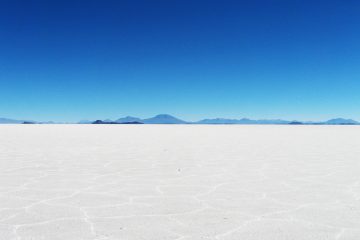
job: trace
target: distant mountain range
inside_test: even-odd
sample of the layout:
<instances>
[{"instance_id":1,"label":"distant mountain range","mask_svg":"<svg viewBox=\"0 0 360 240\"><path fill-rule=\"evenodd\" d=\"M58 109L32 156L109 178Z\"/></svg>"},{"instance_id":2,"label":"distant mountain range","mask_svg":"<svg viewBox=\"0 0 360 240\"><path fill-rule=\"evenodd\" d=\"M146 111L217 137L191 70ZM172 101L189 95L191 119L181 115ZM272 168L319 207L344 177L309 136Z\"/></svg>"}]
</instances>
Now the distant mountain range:
<instances>
[{"instance_id":1,"label":"distant mountain range","mask_svg":"<svg viewBox=\"0 0 360 240\"><path fill-rule=\"evenodd\" d=\"M6 118L0 118L0 124L21 124L25 122L30 122L32 121L24 120L18 120Z\"/></svg>"},{"instance_id":2,"label":"distant mountain range","mask_svg":"<svg viewBox=\"0 0 360 240\"><path fill-rule=\"evenodd\" d=\"M337 119L332 119L325 122L327 124L333 125L336 124L334 125L339 124L353 124L355 125L360 123L356 121L351 119L335 118Z\"/></svg>"},{"instance_id":3,"label":"distant mountain range","mask_svg":"<svg viewBox=\"0 0 360 240\"><path fill-rule=\"evenodd\" d=\"M51 121L43 122L38 122L30 120L20 120L5 118L0 118L0 124L54 124L56 123Z\"/></svg>"},{"instance_id":4,"label":"distant mountain range","mask_svg":"<svg viewBox=\"0 0 360 240\"><path fill-rule=\"evenodd\" d=\"M282 119L265 120L267 119L259 120L252 120L247 118L237 119L230 119L220 118L217 118L213 119L206 119L195 122L193 123L200 124L287 124L291 122L292 121L280 120Z\"/></svg>"},{"instance_id":5,"label":"distant mountain range","mask_svg":"<svg viewBox=\"0 0 360 240\"><path fill-rule=\"evenodd\" d=\"M80 124L141 124L284 124L299 125L303 124L308 125L359 125L359 122L351 119L338 118L332 119L322 122L313 122L307 121L303 122L294 120L295 121L291 121L279 119L265 119L255 120L246 118L236 119L217 118L211 119L205 119L195 122L191 122L185 121L168 114L160 114L151 118L147 118L143 119L135 117L129 116L117 119L117 120L106 119L104 120L82 120L77 123ZM31 123L46 124L52 124L55 122L38 122L26 120L18 120L6 118L0 118L0 124L27 124Z\"/></svg>"},{"instance_id":6,"label":"distant mountain range","mask_svg":"<svg viewBox=\"0 0 360 240\"><path fill-rule=\"evenodd\" d=\"M144 124L186 124L190 123L167 114L160 114L150 118L142 119L135 117L129 116L122 118L116 119L118 120L113 121L109 119L103 120L97 120L90 123L98 124L102 123L103 124L110 124L108 123L115 124L132 124L130 123L137 124L141 123ZM80 122L84 124L84 121Z\"/></svg>"},{"instance_id":7,"label":"distant mountain range","mask_svg":"<svg viewBox=\"0 0 360 240\"><path fill-rule=\"evenodd\" d=\"M139 118L128 116L126 117L117 119L115 122L121 123L130 122L142 122L143 120Z\"/></svg>"},{"instance_id":8,"label":"distant mountain range","mask_svg":"<svg viewBox=\"0 0 360 240\"><path fill-rule=\"evenodd\" d=\"M167 114L160 114L150 118L142 119L140 118L129 116L118 119L114 121L108 119L104 120L97 120L97 122L93 122L89 121L88 123L106 124L110 123L114 124L119 123L117 124L125 123L129 124L133 123L154 124L279 124L302 125L356 125L360 123L354 120L350 119L345 119L341 118L331 119L327 121L323 122L312 122L308 121L304 122L293 120L295 121L291 121L279 119L266 119L254 120L246 118L238 119L229 119L223 118L205 119L194 122L188 122ZM78 123L84 123L83 121Z\"/></svg>"}]
</instances>

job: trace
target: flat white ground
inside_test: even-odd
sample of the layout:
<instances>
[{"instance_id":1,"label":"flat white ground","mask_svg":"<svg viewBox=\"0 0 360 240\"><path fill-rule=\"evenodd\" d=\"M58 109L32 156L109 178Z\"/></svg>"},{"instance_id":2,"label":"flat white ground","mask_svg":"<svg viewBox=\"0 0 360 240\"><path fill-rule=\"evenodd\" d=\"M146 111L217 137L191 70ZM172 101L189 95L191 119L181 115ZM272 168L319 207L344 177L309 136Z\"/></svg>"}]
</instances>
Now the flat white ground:
<instances>
[{"instance_id":1,"label":"flat white ground","mask_svg":"<svg viewBox=\"0 0 360 240\"><path fill-rule=\"evenodd\" d=\"M318 240L360 240L360 126L275 126L207 125L0 125L0 240L116 240Z\"/></svg>"}]
</instances>

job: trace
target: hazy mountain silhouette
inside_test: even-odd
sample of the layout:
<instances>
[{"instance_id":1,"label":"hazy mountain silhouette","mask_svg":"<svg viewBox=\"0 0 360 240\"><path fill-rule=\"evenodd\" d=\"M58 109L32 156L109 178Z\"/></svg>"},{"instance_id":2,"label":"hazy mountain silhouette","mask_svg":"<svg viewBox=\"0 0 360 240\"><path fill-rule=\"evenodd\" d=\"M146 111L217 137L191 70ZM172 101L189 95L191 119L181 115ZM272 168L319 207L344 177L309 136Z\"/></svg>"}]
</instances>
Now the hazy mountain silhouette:
<instances>
[{"instance_id":1,"label":"hazy mountain silhouette","mask_svg":"<svg viewBox=\"0 0 360 240\"><path fill-rule=\"evenodd\" d=\"M135 117L129 116L125 116L127 117L120 118L116 120L116 122L121 123L136 122L142 122L142 119Z\"/></svg>"},{"instance_id":2,"label":"hazy mountain silhouette","mask_svg":"<svg viewBox=\"0 0 360 240\"><path fill-rule=\"evenodd\" d=\"M159 114L154 117L146 119L140 121L146 124L183 124L187 123L186 121L182 120L170 115L166 114Z\"/></svg>"},{"instance_id":3,"label":"hazy mountain silhouette","mask_svg":"<svg viewBox=\"0 0 360 240\"><path fill-rule=\"evenodd\" d=\"M214 119L204 119L196 122L194 123L201 124L238 124L239 122L239 120L237 119L232 119L220 118L216 118Z\"/></svg>"},{"instance_id":4,"label":"hazy mountain silhouette","mask_svg":"<svg viewBox=\"0 0 360 240\"><path fill-rule=\"evenodd\" d=\"M111 119L106 119L102 121L109 123L114 122L116 122L111 120Z\"/></svg>"},{"instance_id":5,"label":"hazy mountain silhouette","mask_svg":"<svg viewBox=\"0 0 360 240\"><path fill-rule=\"evenodd\" d=\"M81 120L77 123L80 124L90 124L94 122L90 120L89 120Z\"/></svg>"},{"instance_id":6,"label":"hazy mountain silhouette","mask_svg":"<svg viewBox=\"0 0 360 240\"><path fill-rule=\"evenodd\" d=\"M338 125L348 124L352 125L354 124L358 124L360 123L356 121L351 119L337 118L333 119L331 119L325 122L325 124Z\"/></svg>"},{"instance_id":7,"label":"hazy mountain silhouette","mask_svg":"<svg viewBox=\"0 0 360 240\"><path fill-rule=\"evenodd\" d=\"M0 118L0 124L22 124L24 122L32 122L34 121L24 120L19 120L4 118Z\"/></svg>"},{"instance_id":8,"label":"hazy mountain silhouette","mask_svg":"<svg viewBox=\"0 0 360 240\"><path fill-rule=\"evenodd\" d=\"M287 124L291 121L289 121L278 119L272 119L266 120L268 119L256 120L252 120L247 118L237 119L236 119L217 118L213 119L206 119L195 122L197 124Z\"/></svg>"}]
</instances>

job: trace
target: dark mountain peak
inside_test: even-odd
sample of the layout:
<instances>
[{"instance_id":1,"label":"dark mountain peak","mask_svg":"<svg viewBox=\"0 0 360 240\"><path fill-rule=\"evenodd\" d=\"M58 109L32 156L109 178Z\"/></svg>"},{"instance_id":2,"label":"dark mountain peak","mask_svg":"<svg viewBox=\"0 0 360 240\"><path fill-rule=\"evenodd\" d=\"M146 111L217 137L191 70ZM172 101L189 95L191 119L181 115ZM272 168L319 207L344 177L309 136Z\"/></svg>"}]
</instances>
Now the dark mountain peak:
<instances>
[{"instance_id":1,"label":"dark mountain peak","mask_svg":"<svg viewBox=\"0 0 360 240\"><path fill-rule=\"evenodd\" d=\"M103 124L106 123L101 120L97 120L91 123L94 124Z\"/></svg>"},{"instance_id":2,"label":"dark mountain peak","mask_svg":"<svg viewBox=\"0 0 360 240\"><path fill-rule=\"evenodd\" d=\"M29 121L25 121L21 124L37 124L35 122Z\"/></svg>"},{"instance_id":3,"label":"dark mountain peak","mask_svg":"<svg viewBox=\"0 0 360 240\"><path fill-rule=\"evenodd\" d=\"M99 120L95 120L97 121L92 122L92 124L120 124L116 122L111 122Z\"/></svg>"},{"instance_id":4,"label":"dark mountain peak","mask_svg":"<svg viewBox=\"0 0 360 240\"><path fill-rule=\"evenodd\" d=\"M305 123L298 121L293 121L287 124L294 125L302 125Z\"/></svg>"},{"instance_id":5,"label":"dark mountain peak","mask_svg":"<svg viewBox=\"0 0 360 240\"><path fill-rule=\"evenodd\" d=\"M119 124L144 124L142 122L134 121L132 122L123 122Z\"/></svg>"}]
</instances>

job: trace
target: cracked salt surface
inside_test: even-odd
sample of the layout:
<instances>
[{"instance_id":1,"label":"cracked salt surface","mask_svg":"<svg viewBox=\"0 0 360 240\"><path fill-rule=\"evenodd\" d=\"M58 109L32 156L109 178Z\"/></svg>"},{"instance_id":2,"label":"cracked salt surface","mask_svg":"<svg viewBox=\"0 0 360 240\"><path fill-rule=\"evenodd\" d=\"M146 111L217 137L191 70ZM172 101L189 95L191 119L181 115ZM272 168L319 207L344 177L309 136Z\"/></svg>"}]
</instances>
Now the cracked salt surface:
<instances>
[{"instance_id":1,"label":"cracked salt surface","mask_svg":"<svg viewBox=\"0 0 360 240\"><path fill-rule=\"evenodd\" d=\"M275 126L207 125L0 125L0 240L147 240L240 240L360 240L360 128L356 126Z\"/></svg>"}]
</instances>

